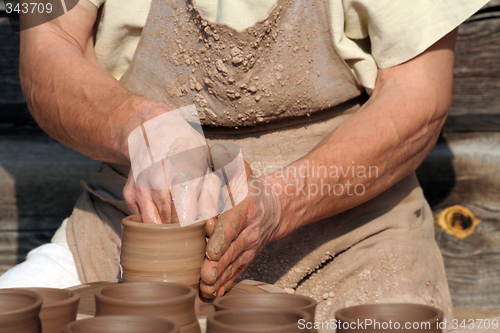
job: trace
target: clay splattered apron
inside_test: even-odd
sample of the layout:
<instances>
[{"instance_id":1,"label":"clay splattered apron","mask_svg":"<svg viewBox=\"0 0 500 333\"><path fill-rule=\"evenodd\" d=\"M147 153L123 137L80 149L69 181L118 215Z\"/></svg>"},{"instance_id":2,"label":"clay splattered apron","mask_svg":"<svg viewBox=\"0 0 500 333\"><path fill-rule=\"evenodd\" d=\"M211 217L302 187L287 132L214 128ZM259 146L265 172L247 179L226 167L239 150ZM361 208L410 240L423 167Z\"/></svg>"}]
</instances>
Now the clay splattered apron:
<instances>
[{"instance_id":1,"label":"clay splattered apron","mask_svg":"<svg viewBox=\"0 0 500 333\"><path fill-rule=\"evenodd\" d=\"M364 100L361 87L336 51L331 37L329 13L326 0L279 0L266 19L240 32L222 24L208 22L202 18L191 0L153 1L148 19L131 65L121 80L126 87L136 93L176 108L195 103L207 138L211 140L233 141L241 147L243 155L257 173L274 170L301 157L357 110ZM451 304L441 255L434 239L432 214L413 173L375 199L336 216L306 226L276 242L269 244L245 273L244 277L275 284L315 298L319 301L316 320L330 320L336 309L357 304L379 302L406 302L430 304L443 309L447 317L451 317ZM121 231L120 220L129 213L121 193L129 171L126 167L104 164L101 170L83 185L85 190L68 222L67 236L82 282L116 279L119 275L119 260Z\"/></svg>"}]
</instances>

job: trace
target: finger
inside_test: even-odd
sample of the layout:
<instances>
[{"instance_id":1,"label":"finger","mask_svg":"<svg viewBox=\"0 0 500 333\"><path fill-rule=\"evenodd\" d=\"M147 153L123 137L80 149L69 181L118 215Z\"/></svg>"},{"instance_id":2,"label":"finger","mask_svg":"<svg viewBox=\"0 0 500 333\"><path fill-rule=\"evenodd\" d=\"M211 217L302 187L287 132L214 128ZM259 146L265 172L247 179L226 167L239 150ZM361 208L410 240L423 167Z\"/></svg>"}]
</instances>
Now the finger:
<instances>
[{"instance_id":1,"label":"finger","mask_svg":"<svg viewBox=\"0 0 500 333\"><path fill-rule=\"evenodd\" d=\"M152 198L150 190L141 189L137 189L136 196L136 201L139 208L139 212L141 215L143 223L157 224L161 224L161 219L155 203Z\"/></svg>"},{"instance_id":2,"label":"finger","mask_svg":"<svg viewBox=\"0 0 500 333\"><path fill-rule=\"evenodd\" d=\"M138 214L140 213L139 206L138 206L136 201L135 192L133 188L135 184L135 181L133 185L130 181L129 183L129 178L123 190L123 195L124 199L128 206L131 213L132 214Z\"/></svg>"},{"instance_id":3,"label":"finger","mask_svg":"<svg viewBox=\"0 0 500 333\"><path fill-rule=\"evenodd\" d=\"M209 218L206 222L205 229L206 235L207 237L211 237L212 234L217 222L218 218L216 215L215 217L211 218Z\"/></svg>"},{"instance_id":4,"label":"finger","mask_svg":"<svg viewBox=\"0 0 500 333\"><path fill-rule=\"evenodd\" d=\"M154 203L159 213L161 224L168 224L172 223L171 214L172 207L171 206L172 203L170 191L168 190L151 190L151 196Z\"/></svg>"},{"instance_id":5,"label":"finger","mask_svg":"<svg viewBox=\"0 0 500 333\"><path fill-rule=\"evenodd\" d=\"M124 199L128 206L132 214L139 214L140 212L139 207L136 201L136 191L137 185L133 173L132 169L131 169L127 178L127 180L122 192Z\"/></svg>"},{"instance_id":6,"label":"finger","mask_svg":"<svg viewBox=\"0 0 500 333\"><path fill-rule=\"evenodd\" d=\"M219 212L219 199L221 188L222 182L220 178L215 174L210 172L203 177L202 185L198 202L198 218L202 220L206 220L213 217L217 216Z\"/></svg>"},{"instance_id":7,"label":"finger","mask_svg":"<svg viewBox=\"0 0 500 333\"><path fill-rule=\"evenodd\" d=\"M243 272L246 268L247 267L243 268L241 267L237 269L228 281L226 281L216 293L216 297L221 297L230 289L231 289L234 282Z\"/></svg>"},{"instance_id":8,"label":"finger","mask_svg":"<svg viewBox=\"0 0 500 333\"><path fill-rule=\"evenodd\" d=\"M206 253L208 258L213 261L218 261L222 256L231 243L241 231L246 221L247 216L246 215L248 203L243 201L239 206L229 210L219 216L218 221L212 234L208 241Z\"/></svg>"},{"instance_id":9,"label":"finger","mask_svg":"<svg viewBox=\"0 0 500 333\"><path fill-rule=\"evenodd\" d=\"M174 185L171 188L172 201L174 202L178 218L180 223L188 223L192 222L196 220L198 215L198 210L197 210L199 194L201 190L202 182L202 178L200 177L187 182Z\"/></svg>"},{"instance_id":10,"label":"finger","mask_svg":"<svg viewBox=\"0 0 500 333\"><path fill-rule=\"evenodd\" d=\"M247 243L243 237L237 237L229 246L224 254L219 261L208 261L206 265L203 265L201 272L201 279L207 284L214 284L219 278L222 274L221 273L225 272L229 266L239 258L247 246Z\"/></svg>"},{"instance_id":11,"label":"finger","mask_svg":"<svg viewBox=\"0 0 500 333\"><path fill-rule=\"evenodd\" d=\"M177 213L174 202L172 200L171 205L171 223L174 224L178 224L179 222L178 214Z\"/></svg>"},{"instance_id":12,"label":"finger","mask_svg":"<svg viewBox=\"0 0 500 333\"><path fill-rule=\"evenodd\" d=\"M252 251L246 251L241 254L234 262L229 265L223 273L217 280L215 283L209 284L202 280L200 283L200 289L204 297L208 298L217 296L218 297L223 295L232 285L232 284L242 273L249 265L251 263L254 256Z\"/></svg>"}]
</instances>

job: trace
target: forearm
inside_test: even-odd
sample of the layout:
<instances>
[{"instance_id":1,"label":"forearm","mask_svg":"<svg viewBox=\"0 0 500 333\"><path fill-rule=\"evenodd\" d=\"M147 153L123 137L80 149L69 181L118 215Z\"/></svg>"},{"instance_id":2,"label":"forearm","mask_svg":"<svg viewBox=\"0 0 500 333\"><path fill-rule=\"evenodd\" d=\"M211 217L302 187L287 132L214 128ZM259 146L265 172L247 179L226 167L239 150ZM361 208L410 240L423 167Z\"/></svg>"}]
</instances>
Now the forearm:
<instances>
[{"instance_id":1,"label":"forearm","mask_svg":"<svg viewBox=\"0 0 500 333\"><path fill-rule=\"evenodd\" d=\"M21 43L20 73L23 90L30 110L37 123L50 135L64 144L94 159L123 164L129 164L126 136L134 128L142 123L145 116L143 111L151 102L128 91L99 65L94 55L93 46L93 39L78 35L78 31L85 31L92 27L69 27L73 21L71 15L85 15L94 16L97 9L87 2L82 2L75 9L53 22L22 32ZM73 37L66 33L71 28L74 32Z\"/></svg>"},{"instance_id":2,"label":"forearm","mask_svg":"<svg viewBox=\"0 0 500 333\"><path fill-rule=\"evenodd\" d=\"M400 68L392 69L391 75L380 75L376 88L368 102L355 114L347 120L314 148L311 152L286 168L284 172L279 172L267 177L267 181L274 184L275 193L279 189L278 195L281 206L281 219L276 238L280 238L301 226L342 212L370 200L386 190L416 169L434 145L446 117L451 101L451 93L453 58L453 48L436 48L413 60L410 68L406 68L404 63ZM454 45L454 34L451 38Z\"/></svg>"}]
</instances>

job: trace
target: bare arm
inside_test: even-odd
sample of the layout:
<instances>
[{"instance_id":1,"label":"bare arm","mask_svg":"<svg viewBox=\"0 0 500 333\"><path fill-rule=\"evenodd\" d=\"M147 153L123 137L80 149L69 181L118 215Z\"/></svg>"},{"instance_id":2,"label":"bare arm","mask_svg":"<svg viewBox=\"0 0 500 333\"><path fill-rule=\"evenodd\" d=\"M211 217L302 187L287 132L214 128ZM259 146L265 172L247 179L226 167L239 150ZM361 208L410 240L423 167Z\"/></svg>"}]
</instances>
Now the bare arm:
<instances>
[{"instance_id":1,"label":"bare arm","mask_svg":"<svg viewBox=\"0 0 500 333\"><path fill-rule=\"evenodd\" d=\"M421 55L401 65L379 71L375 88L369 100L359 111L321 142L307 155L290 165L291 168L305 167L307 161L315 163L315 174L310 169L305 178L295 177L292 172L286 177L271 177L268 181L284 186L289 183L295 184L307 188L309 184L329 183L332 189L337 184L347 191L349 181L351 195L345 194L340 196L332 195L281 196L283 235L276 235L279 238L301 226L342 212L374 198L411 173L419 166L435 144L447 116L451 103L451 98L456 30L435 44ZM340 172L340 178L326 178L318 177L317 167L322 165L326 167L335 166L346 171L349 166L357 171L374 167L371 177L353 177L351 172L345 173L345 178ZM359 192L365 193L359 196L353 192L356 184ZM312 211L306 207L316 207Z\"/></svg>"},{"instance_id":2,"label":"bare arm","mask_svg":"<svg viewBox=\"0 0 500 333\"><path fill-rule=\"evenodd\" d=\"M87 0L81 0L73 10L55 20L28 30L21 32L20 74L22 87L31 113L42 129L62 143L94 159L127 165L129 161L127 143L128 134L136 127L145 121L169 110L166 106L135 95L127 90L98 64L94 54L93 27L97 17L97 8Z\"/></svg>"},{"instance_id":3,"label":"bare arm","mask_svg":"<svg viewBox=\"0 0 500 333\"><path fill-rule=\"evenodd\" d=\"M66 14L50 22L22 32L21 39L20 73L22 88L32 115L39 125L51 136L69 147L94 159L126 165L130 164L127 138L132 130L146 121L171 110L168 106L147 99L132 93L125 88L99 65L94 53L93 29L97 16L98 8L86 0L81 0L76 7ZM132 213L141 213L145 223L171 223L171 198L168 190L147 190L136 185L134 177L130 173L123 195Z\"/></svg>"},{"instance_id":4,"label":"bare arm","mask_svg":"<svg viewBox=\"0 0 500 333\"><path fill-rule=\"evenodd\" d=\"M249 196L242 204L220 216L214 231L206 230L211 235L207 248L207 259L202 268L201 290L205 297L222 296L236 278L253 260L267 242L281 238L303 225L337 214L361 204L380 194L415 170L435 144L450 108L456 30L443 38L419 56L407 62L389 69L379 70L376 87L368 102L355 114L329 135L304 157L293 163L285 170L284 175L277 173L255 181L261 188L272 185L278 194L265 195L263 190ZM317 169L323 165L328 171L331 166L346 169L350 166L377 167L378 177L367 178L353 177L350 173L339 178L325 176L311 171L312 165ZM323 192L313 196L308 190L312 184L319 188L324 184L329 184L332 190L337 184L345 189L343 195L333 195ZM361 185L364 189L363 195L348 195L346 188L351 183L351 194L355 185ZM292 171L307 168L308 173Z\"/></svg>"}]
</instances>

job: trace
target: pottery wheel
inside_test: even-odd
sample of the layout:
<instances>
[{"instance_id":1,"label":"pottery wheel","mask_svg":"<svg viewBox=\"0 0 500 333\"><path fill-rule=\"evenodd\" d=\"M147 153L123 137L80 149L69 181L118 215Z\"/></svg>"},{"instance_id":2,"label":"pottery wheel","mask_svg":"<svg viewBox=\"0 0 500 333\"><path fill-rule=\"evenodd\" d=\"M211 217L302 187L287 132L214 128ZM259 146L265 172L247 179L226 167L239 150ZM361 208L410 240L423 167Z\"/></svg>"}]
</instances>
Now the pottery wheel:
<instances>
[{"instance_id":1,"label":"pottery wheel","mask_svg":"<svg viewBox=\"0 0 500 333\"><path fill-rule=\"evenodd\" d=\"M95 282L71 287L66 289L73 290L81 296L78 312L78 319L82 319L88 317L93 317L95 314L95 297L94 295L95 291L106 285L117 283L118 282ZM283 289L266 283L249 280L242 280L244 281L235 282L230 290L225 294L228 295L243 294L266 293L286 293ZM199 297L197 297L195 303L195 311L199 320L205 319L207 315L215 311L212 303L201 301Z\"/></svg>"}]
</instances>

